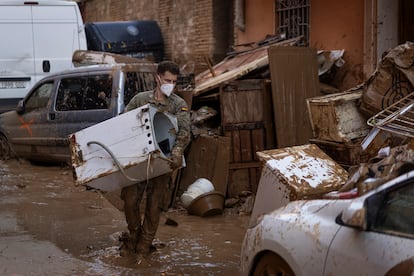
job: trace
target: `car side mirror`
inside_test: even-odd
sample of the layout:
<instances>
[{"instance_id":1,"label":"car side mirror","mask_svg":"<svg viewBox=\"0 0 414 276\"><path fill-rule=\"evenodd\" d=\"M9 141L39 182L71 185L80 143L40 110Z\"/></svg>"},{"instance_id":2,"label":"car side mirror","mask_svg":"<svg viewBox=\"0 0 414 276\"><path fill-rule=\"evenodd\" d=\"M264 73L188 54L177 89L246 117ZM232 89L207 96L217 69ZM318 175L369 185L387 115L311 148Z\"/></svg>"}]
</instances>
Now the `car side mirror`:
<instances>
[{"instance_id":1,"label":"car side mirror","mask_svg":"<svg viewBox=\"0 0 414 276\"><path fill-rule=\"evenodd\" d=\"M367 230L367 209L365 205L365 198L358 198L353 201L350 206L341 212L338 216L336 220L339 224L363 230Z\"/></svg>"},{"instance_id":2,"label":"car side mirror","mask_svg":"<svg viewBox=\"0 0 414 276\"><path fill-rule=\"evenodd\" d=\"M20 114L24 113L25 109L24 100L20 100L18 103L16 110L18 114Z\"/></svg>"}]
</instances>

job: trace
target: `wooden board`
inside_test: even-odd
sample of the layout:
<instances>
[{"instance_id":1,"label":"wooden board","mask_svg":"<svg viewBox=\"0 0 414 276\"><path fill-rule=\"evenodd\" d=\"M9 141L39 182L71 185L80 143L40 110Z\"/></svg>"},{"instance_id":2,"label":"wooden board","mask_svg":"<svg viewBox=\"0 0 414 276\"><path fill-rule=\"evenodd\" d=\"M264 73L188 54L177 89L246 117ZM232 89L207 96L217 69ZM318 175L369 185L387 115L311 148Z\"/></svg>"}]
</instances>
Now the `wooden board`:
<instances>
[{"instance_id":1,"label":"wooden board","mask_svg":"<svg viewBox=\"0 0 414 276\"><path fill-rule=\"evenodd\" d=\"M257 124L237 124L233 125L228 125L223 127L224 136L229 137L231 141L230 161L233 163L244 162L249 162L257 160L256 152L266 149L269 149L272 142L268 144L266 140L266 130L263 125Z\"/></svg>"},{"instance_id":2,"label":"wooden board","mask_svg":"<svg viewBox=\"0 0 414 276\"><path fill-rule=\"evenodd\" d=\"M221 123L222 127L227 130L236 129L241 129L264 128L265 132L266 148L274 148L276 145L276 136L274 122L273 107L271 103L272 101L272 94L271 83L269 80L261 79L249 79L245 80L238 80L223 84L220 88L220 101Z\"/></svg>"},{"instance_id":3,"label":"wooden board","mask_svg":"<svg viewBox=\"0 0 414 276\"><path fill-rule=\"evenodd\" d=\"M273 106L278 148L296 145L301 145L307 143L313 136L305 99L313 97L320 96L318 75L317 54L315 49L300 47L292 47L269 47L269 61L272 83L272 92Z\"/></svg>"},{"instance_id":4,"label":"wooden board","mask_svg":"<svg viewBox=\"0 0 414 276\"><path fill-rule=\"evenodd\" d=\"M255 122L272 121L272 106L268 104L271 100L271 84L269 80L261 79L249 79L245 80L238 80L223 84L220 88L220 97L221 119L223 125L239 123Z\"/></svg>"},{"instance_id":5,"label":"wooden board","mask_svg":"<svg viewBox=\"0 0 414 276\"><path fill-rule=\"evenodd\" d=\"M261 173L260 162L256 154L256 152L271 148L268 146L274 142L267 143L266 129L259 123L246 124L239 124L227 125L223 127L224 135L230 138L231 142L229 173L229 178L227 191L228 197L235 197L239 196L241 192L246 191L256 192Z\"/></svg>"},{"instance_id":6,"label":"wooden board","mask_svg":"<svg viewBox=\"0 0 414 276\"><path fill-rule=\"evenodd\" d=\"M242 192L248 191L256 194L261 172L260 162L253 162L248 165L250 167L242 168L234 168L237 167L243 167L244 163L232 164L230 166L228 180L227 197L231 198L239 196Z\"/></svg>"}]
</instances>

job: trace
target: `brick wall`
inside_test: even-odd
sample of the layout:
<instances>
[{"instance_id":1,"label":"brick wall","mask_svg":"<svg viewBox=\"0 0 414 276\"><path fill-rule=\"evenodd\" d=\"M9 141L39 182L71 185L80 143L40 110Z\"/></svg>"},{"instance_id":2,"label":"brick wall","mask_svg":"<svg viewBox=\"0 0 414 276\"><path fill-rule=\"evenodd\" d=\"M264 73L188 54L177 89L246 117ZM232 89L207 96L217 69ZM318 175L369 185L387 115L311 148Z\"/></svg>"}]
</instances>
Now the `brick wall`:
<instances>
[{"instance_id":1,"label":"brick wall","mask_svg":"<svg viewBox=\"0 0 414 276\"><path fill-rule=\"evenodd\" d=\"M217 44L215 38L218 37L223 40L222 36L218 36L217 32L223 32L223 20L220 21L220 27L215 24L216 20L213 20L214 12L213 5L221 5L221 1L207 0L88 0L82 2L81 7L82 14L85 22L109 21L124 20L157 20L160 26L164 41L165 47L165 58L173 60L183 68L185 73L198 73L207 69L204 57L208 57L214 59L223 58L223 49L215 49L224 43ZM224 44L228 44L231 39L225 38ZM225 24L230 24L231 20L224 19Z\"/></svg>"}]
</instances>

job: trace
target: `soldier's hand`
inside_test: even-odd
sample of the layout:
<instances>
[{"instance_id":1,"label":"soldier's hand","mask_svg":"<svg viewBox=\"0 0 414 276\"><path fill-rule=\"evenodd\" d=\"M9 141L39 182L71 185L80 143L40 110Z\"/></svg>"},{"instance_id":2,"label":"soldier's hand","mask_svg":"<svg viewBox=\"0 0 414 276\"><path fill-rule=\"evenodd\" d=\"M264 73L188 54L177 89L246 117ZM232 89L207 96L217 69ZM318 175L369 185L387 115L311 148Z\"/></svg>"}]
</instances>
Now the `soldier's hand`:
<instances>
[{"instance_id":1,"label":"soldier's hand","mask_svg":"<svg viewBox=\"0 0 414 276\"><path fill-rule=\"evenodd\" d=\"M181 148L179 147L174 147L172 151L171 152L171 162L170 166L173 170L177 169L182 166L182 156L183 152Z\"/></svg>"},{"instance_id":2,"label":"soldier's hand","mask_svg":"<svg viewBox=\"0 0 414 276\"><path fill-rule=\"evenodd\" d=\"M172 155L170 159L171 159L170 168L173 170L175 170L181 167L182 163L182 156L176 156Z\"/></svg>"}]
</instances>

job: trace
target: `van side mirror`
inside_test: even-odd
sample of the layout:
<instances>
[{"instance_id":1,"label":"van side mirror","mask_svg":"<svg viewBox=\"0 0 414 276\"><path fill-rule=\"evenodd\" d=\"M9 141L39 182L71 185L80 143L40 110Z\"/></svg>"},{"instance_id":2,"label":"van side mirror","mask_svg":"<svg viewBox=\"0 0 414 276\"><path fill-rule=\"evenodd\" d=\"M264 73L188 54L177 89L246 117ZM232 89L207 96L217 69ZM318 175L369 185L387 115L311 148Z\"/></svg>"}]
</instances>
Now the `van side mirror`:
<instances>
[{"instance_id":1,"label":"van side mirror","mask_svg":"<svg viewBox=\"0 0 414 276\"><path fill-rule=\"evenodd\" d=\"M24 100L20 100L18 103L16 110L17 113L20 114L24 113L25 109Z\"/></svg>"}]
</instances>

